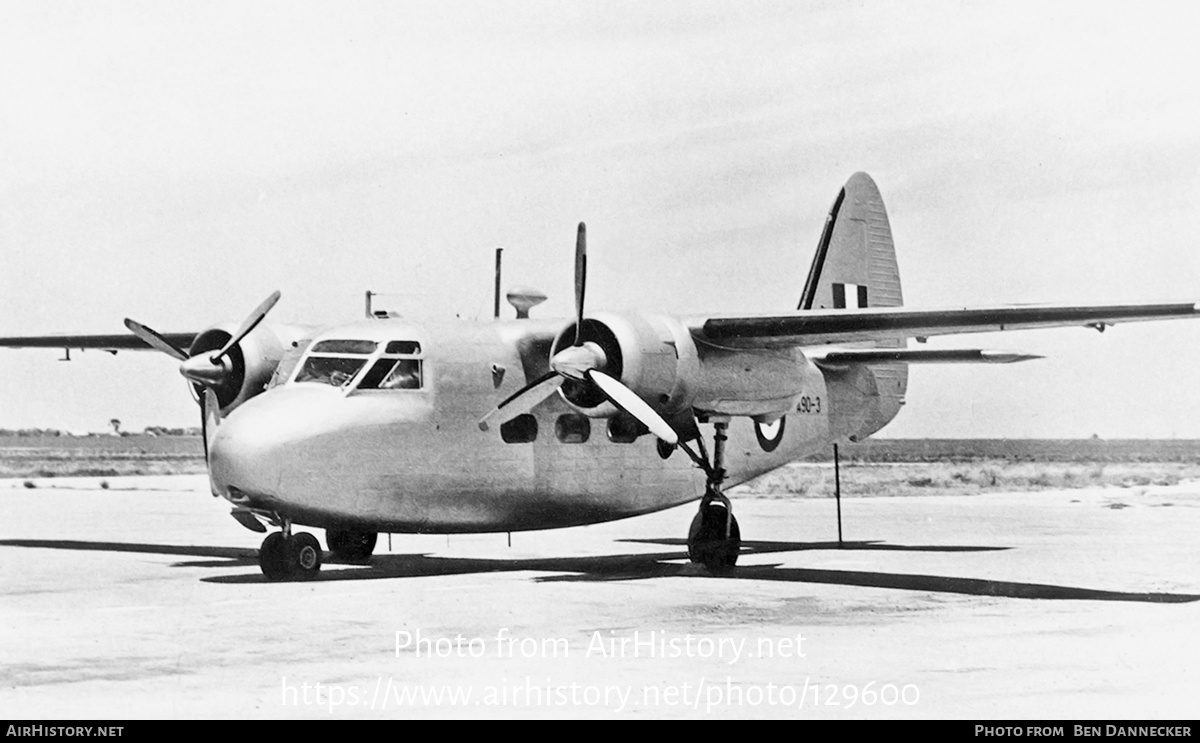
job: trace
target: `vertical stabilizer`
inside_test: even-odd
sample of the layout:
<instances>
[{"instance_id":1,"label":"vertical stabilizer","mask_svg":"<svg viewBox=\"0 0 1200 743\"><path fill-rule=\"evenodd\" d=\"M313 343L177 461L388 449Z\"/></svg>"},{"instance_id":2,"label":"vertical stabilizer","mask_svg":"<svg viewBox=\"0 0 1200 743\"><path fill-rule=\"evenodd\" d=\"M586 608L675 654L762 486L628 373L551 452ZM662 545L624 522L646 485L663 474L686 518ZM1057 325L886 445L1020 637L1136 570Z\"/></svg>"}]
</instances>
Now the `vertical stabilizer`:
<instances>
[{"instance_id":1,"label":"vertical stabilizer","mask_svg":"<svg viewBox=\"0 0 1200 743\"><path fill-rule=\"evenodd\" d=\"M898 307L903 305L899 275L890 225L878 187L867 174L860 172L853 175L839 193L828 215L798 308L802 310L871 307Z\"/></svg>"},{"instance_id":2,"label":"vertical stabilizer","mask_svg":"<svg viewBox=\"0 0 1200 743\"><path fill-rule=\"evenodd\" d=\"M872 307L901 307L903 303L899 274L889 221L878 187L867 174L860 172L853 175L839 193L828 215L798 308L804 310L854 309ZM897 414L904 401L907 383L907 365L902 363L854 364L844 370L824 370L828 390L833 402L830 418L831 431L836 437L857 441L880 429ZM875 347L903 348L905 340L879 340L868 345Z\"/></svg>"}]
</instances>

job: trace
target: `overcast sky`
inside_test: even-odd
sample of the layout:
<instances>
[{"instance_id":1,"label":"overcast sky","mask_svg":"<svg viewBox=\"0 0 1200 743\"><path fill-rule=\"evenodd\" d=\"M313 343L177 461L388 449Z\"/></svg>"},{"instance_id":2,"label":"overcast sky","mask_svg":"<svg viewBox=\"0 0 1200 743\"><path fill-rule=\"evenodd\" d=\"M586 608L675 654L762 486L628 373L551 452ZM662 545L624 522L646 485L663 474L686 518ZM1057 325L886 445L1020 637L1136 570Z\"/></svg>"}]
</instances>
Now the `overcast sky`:
<instances>
[{"instance_id":1,"label":"overcast sky","mask_svg":"<svg viewBox=\"0 0 1200 743\"><path fill-rule=\"evenodd\" d=\"M506 285L530 284L552 295L537 315L569 315L575 223L589 223L589 308L686 314L758 312L794 309L827 210L844 180L861 169L876 178L890 213L908 306L935 307L1010 303L1200 301L1200 46L1196 3L659 3L7 2L0 4L0 335L120 331L126 315L168 332L239 320L275 288L284 294L271 320L325 324L359 319L364 289L390 293L379 304L412 317L490 317L493 248L505 247ZM978 336L932 341L931 345L1018 349L1050 357L1013 367L920 367L912 373L908 406L884 433L895 436L1200 437L1200 322L1175 322ZM61 352L0 350L0 426L100 430L115 416L131 430L148 425L196 425L199 417L172 360L159 354L87 352L60 364Z\"/></svg>"}]
</instances>

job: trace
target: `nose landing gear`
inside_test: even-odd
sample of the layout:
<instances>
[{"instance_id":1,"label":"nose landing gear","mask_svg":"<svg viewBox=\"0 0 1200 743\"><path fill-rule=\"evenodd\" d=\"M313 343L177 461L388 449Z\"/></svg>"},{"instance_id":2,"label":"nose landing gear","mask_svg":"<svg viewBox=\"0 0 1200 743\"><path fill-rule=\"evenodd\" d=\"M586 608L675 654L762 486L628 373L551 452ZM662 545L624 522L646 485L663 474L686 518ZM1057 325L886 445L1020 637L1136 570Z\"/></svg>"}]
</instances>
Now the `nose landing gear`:
<instances>
[{"instance_id":1,"label":"nose landing gear","mask_svg":"<svg viewBox=\"0 0 1200 743\"><path fill-rule=\"evenodd\" d=\"M277 581L293 578L302 580L313 578L319 573L322 561L322 552L319 542L312 534L304 532L292 534L289 520L282 520L283 530L269 534L260 547L259 558L261 570L268 580Z\"/></svg>"}]
</instances>

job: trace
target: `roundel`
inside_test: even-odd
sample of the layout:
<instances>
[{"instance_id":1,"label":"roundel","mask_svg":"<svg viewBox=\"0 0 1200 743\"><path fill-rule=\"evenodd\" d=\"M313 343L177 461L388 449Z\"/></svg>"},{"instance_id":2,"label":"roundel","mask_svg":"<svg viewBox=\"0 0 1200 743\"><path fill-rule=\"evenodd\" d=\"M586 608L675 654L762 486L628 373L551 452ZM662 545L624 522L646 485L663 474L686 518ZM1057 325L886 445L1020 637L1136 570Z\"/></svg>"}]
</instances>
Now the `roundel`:
<instances>
[{"instance_id":1,"label":"roundel","mask_svg":"<svg viewBox=\"0 0 1200 743\"><path fill-rule=\"evenodd\" d=\"M769 452L773 451L778 447L782 440L785 428L786 418L782 417L774 422L769 424L765 424L755 421L754 425L756 438L760 446L764 451Z\"/></svg>"}]
</instances>

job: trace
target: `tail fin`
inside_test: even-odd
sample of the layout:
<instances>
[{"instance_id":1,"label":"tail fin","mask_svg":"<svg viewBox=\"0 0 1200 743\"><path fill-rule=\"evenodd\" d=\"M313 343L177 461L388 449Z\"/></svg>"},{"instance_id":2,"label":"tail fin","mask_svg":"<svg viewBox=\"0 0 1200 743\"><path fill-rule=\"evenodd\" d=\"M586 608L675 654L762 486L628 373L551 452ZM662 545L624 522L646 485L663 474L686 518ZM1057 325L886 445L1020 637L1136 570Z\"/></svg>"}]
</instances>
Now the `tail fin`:
<instances>
[{"instance_id":1,"label":"tail fin","mask_svg":"<svg viewBox=\"0 0 1200 743\"><path fill-rule=\"evenodd\" d=\"M853 175L841 190L830 211L798 306L799 310L873 307L898 307L903 305L899 275L888 217L877 186L867 174L860 172Z\"/></svg>"},{"instance_id":2,"label":"tail fin","mask_svg":"<svg viewBox=\"0 0 1200 743\"><path fill-rule=\"evenodd\" d=\"M890 225L878 187L867 174L860 172L853 175L839 193L829 213L802 295L798 309L805 310L903 306L901 287ZM907 363L858 363L841 370L823 370L831 399L830 428L836 437L858 442L881 428L895 416L903 405L907 384ZM866 344L874 348L904 348L906 343L903 339L881 340Z\"/></svg>"}]
</instances>

